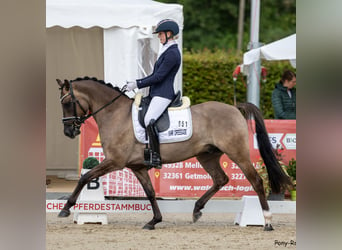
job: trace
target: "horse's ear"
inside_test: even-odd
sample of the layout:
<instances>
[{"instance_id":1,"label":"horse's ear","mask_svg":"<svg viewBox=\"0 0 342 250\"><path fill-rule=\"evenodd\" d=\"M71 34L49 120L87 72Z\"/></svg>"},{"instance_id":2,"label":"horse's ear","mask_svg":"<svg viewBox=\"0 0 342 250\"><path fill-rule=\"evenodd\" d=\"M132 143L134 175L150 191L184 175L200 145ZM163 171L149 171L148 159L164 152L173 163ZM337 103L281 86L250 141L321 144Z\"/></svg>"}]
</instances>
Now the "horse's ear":
<instances>
[{"instance_id":1,"label":"horse's ear","mask_svg":"<svg viewBox=\"0 0 342 250\"><path fill-rule=\"evenodd\" d=\"M67 90L69 89L70 85L69 81L65 79L64 81L64 85Z\"/></svg>"},{"instance_id":2,"label":"horse's ear","mask_svg":"<svg viewBox=\"0 0 342 250\"><path fill-rule=\"evenodd\" d=\"M56 79L57 82L60 87L62 87L63 84L61 80L60 79Z\"/></svg>"}]
</instances>

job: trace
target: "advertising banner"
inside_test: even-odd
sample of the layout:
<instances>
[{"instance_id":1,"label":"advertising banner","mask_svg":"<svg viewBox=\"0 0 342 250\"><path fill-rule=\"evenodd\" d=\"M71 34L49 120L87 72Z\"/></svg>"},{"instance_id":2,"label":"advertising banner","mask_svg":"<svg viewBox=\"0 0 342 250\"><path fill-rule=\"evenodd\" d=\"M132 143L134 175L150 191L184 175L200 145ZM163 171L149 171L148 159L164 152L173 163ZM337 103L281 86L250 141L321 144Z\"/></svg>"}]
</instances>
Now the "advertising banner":
<instances>
[{"instance_id":1,"label":"advertising banner","mask_svg":"<svg viewBox=\"0 0 342 250\"><path fill-rule=\"evenodd\" d=\"M184 161L170 164L163 164L162 170L152 169L149 172L157 197L199 197L212 187L212 180L209 174L203 168L196 158L192 158ZM274 148L278 147L282 157L282 161L286 164L293 158L296 159L296 120L265 120L265 124L269 135L270 142ZM101 177L104 189L105 196L144 197L145 194L139 182L130 169L126 168L124 170L116 171ZM229 182L216 193L215 197L241 197L244 195L255 195L253 188L237 165L233 162L224 154L220 159L220 163L223 170L229 178ZM79 165L81 170L84 159L90 156L96 157L101 162L104 158L99 135L95 121L91 117L82 127L80 144L80 154ZM259 152L254 130L254 121L249 132L250 156L255 169L259 167L261 158Z\"/></svg>"},{"instance_id":2,"label":"advertising banner","mask_svg":"<svg viewBox=\"0 0 342 250\"><path fill-rule=\"evenodd\" d=\"M152 207L148 200L143 201L121 200L105 200L101 201L77 201L75 205L69 210L72 212L98 213L105 213L132 212L145 212L152 211ZM67 201L65 200L46 200L46 212L53 212L55 213L60 211L64 206Z\"/></svg>"}]
</instances>

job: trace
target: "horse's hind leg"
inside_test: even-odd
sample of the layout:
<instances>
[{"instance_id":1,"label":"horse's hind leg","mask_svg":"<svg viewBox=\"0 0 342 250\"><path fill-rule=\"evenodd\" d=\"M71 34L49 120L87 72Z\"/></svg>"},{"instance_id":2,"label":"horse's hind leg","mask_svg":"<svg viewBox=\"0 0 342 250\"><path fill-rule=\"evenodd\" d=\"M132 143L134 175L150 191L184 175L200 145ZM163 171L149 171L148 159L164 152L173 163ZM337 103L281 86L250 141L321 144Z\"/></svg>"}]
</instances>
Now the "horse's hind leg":
<instances>
[{"instance_id":1,"label":"horse's hind leg","mask_svg":"<svg viewBox=\"0 0 342 250\"><path fill-rule=\"evenodd\" d=\"M218 153L206 153L199 156L197 156L198 161L200 162L203 167L209 174L211 176L213 180L213 184L211 188L195 203L195 206L193 212L193 222L196 222L202 215L201 209L203 209L205 205L212 196L218 191L226 184L228 183L229 179L225 173L222 169L220 165L220 158L222 154L221 152L216 152Z\"/></svg>"},{"instance_id":2,"label":"horse's hind leg","mask_svg":"<svg viewBox=\"0 0 342 250\"><path fill-rule=\"evenodd\" d=\"M155 224L156 224L162 221L162 216L157 203L155 195L155 192L146 168L145 167L137 170L136 169L132 169L133 172L136 176L140 182L152 206L154 216L152 220L146 224L143 228L144 229L152 230L155 229Z\"/></svg>"},{"instance_id":3,"label":"horse's hind leg","mask_svg":"<svg viewBox=\"0 0 342 250\"><path fill-rule=\"evenodd\" d=\"M247 160L241 161L234 160L232 159L240 168L244 174L246 178L250 183L257 194L263 211L263 213L265 220L265 226L264 230L269 231L273 230L273 228L271 224L272 214L269 210L269 205L268 205L263 185L263 182L261 178L253 166L249 158Z\"/></svg>"}]
</instances>

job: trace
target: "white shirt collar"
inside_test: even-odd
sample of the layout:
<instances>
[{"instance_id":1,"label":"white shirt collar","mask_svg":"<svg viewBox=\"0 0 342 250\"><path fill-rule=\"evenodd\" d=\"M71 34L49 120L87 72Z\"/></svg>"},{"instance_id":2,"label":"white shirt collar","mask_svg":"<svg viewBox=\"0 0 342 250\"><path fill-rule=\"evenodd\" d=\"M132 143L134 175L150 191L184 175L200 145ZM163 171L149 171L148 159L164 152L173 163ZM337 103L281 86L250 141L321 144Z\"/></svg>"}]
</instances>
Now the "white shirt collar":
<instances>
[{"instance_id":1,"label":"white shirt collar","mask_svg":"<svg viewBox=\"0 0 342 250\"><path fill-rule=\"evenodd\" d=\"M171 45L176 44L178 43L174 40L169 40L167 44L163 45L159 52L158 59Z\"/></svg>"}]
</instances>

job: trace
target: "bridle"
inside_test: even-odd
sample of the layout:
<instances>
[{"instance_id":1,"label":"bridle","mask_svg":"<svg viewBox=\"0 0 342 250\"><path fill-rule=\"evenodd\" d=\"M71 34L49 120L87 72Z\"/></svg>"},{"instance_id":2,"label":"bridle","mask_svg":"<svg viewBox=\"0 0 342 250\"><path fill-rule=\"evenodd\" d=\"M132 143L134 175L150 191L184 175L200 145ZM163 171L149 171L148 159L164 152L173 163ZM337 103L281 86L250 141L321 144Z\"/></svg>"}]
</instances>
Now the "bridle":
<instances>
[{"instance_id":1,"label":"bridle","mask_svg":"<svg viewBox=\"0 0 342 250\"><path fill-rule=\"evenodd\" d=\"M79 130L79 129L84 122L89 118L93 116L105 108L113 103L121 96L126 92L126 86L125 86L120 90L120 94L112 99L112 100L100 108L96 111L91 113L88 113L82 106L78 99L75 97L72 86L72 82L70 82L69 85L69 92L64 95L63 95L60 99L61 104L66 97L71 96L71 102L73 106L73 116L68 117L64 117L63 116L62 121L64 125L72 125L75 130ZM76 105L78 105L83 112L84 114L80 116L77 116L77 112ZM60 88L61 91L65 85L64 83Z\"/></svg>"}]
</instances>

